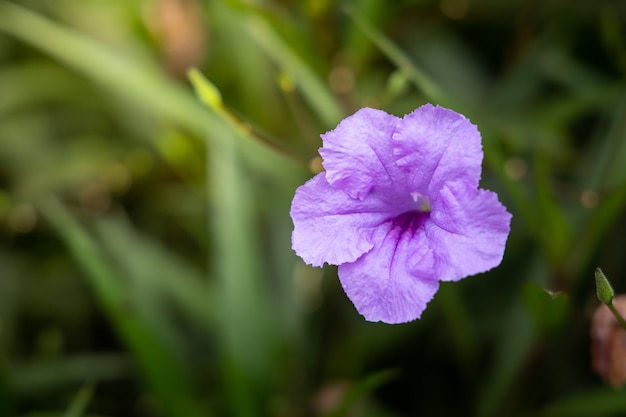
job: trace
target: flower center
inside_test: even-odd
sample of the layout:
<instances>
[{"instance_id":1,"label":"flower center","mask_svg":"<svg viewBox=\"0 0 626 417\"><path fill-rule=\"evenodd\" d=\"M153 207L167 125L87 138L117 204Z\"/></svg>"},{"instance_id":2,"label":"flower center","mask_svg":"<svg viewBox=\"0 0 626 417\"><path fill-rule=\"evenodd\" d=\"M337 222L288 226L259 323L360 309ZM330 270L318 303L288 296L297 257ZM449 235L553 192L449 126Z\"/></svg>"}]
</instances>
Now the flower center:
<instances>
[{"instance_id":1,"label":"flower center","mask_svg":"<svg viewBox=\"0 0 626 417\"><path fill-rule=\"evenodd\" d=\"M425 213L429 213L431 210L430 201L429 203L428 197L417 192L411 192L410 194L416 206L415 209L420 212Z\"/></svg>"}]
</instances>

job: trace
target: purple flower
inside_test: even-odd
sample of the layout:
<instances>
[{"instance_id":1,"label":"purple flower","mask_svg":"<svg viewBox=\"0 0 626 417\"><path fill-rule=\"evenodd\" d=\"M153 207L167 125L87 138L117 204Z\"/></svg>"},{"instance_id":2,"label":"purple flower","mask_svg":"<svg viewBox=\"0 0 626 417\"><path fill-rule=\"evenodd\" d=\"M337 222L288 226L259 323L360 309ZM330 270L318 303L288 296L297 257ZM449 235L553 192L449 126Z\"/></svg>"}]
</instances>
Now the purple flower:
<instances>
[{"instance_id":1,"label":"purple flower","mask_svg":"<svg viewBox=\"0 0 626 417\"><path fill-rule=\"evenodd\" d=\"M493 192L478 188L483 155L480 132L467 118L451 110L427 104L401 119L376 109L365 108L345 119L333 130L322 135L323 146L320 150L325 171L317 175L296 190L290 213L295 226L292 236L292 247L305 262L314 266L321 266L325 263L338 265L338 274L345 292L366 320L400 323L417 319L437 291L440 281L456 281L468 276L489 270L501 262L509 230L511 216Z\"/></svg>"}]
</instances>

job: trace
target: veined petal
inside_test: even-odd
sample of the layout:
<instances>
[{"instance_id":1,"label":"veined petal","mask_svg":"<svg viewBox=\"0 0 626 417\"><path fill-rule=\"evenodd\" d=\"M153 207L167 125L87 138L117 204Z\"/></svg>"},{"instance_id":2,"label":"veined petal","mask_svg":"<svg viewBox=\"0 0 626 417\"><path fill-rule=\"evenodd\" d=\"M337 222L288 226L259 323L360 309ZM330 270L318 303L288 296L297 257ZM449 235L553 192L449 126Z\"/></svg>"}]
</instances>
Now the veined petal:
<instances>
[{"instance_id":1,"label":"veined petal","mask_svg":"<svg viewBox=\"0 0 626 417\"><path fill-rule=\"evenodd\" d=\"M326 180L324 173L320 173L296 190L290 213L294 223L294 230L292 234L292 248L306 263L315 266L321 266L325 263L337 265L354 261L373 247L372 235L374 228L385 221L390 215L390 203L383 200L375 193L369 195L362 201L352 198L346 193L331 186Z\"/></svg>"},{"instance_id":2,"label":"veined petal","mask_svg":"<svg viewBox=\"0 0 626 417\"><path fill-rule=\"evenodd\" d=\"M326 179L334 187L344 190L350 197L362 199L375 187L388 187L392 185L394 177L403 178L404 176L395 164L391 140L397 124L401 119L380 110L368 108L363 108L345 119L333 130L322 135L323 145L319 152L323 159L323 165L326 171Z\"/></svg>"},{"instance_id":3,"label":"veined petal","mask_svg":"<svg viewBox=\"0 0 626 417\"><path fill-rule=\"evenodd\" d=\"M430 220L425 225L425 232L430 244L431 250L436 256L435 269L441 281L455 281L470 275L486 271L500 264L503 257L506 242L510 229L511 215L499 201L495 193L485 190L471 190L461 183L452 183L444 187L430 214Z\"/></svg>"},{"instance_id":4,"label":"veined petal","mask_svg":"<svg viewBox=\"0 0 626 417\"><path fill-rule=\"evenodd\" d=\"M418 108L413 112L405 116L399 124L393 136L393 146L397 164L404 169L409 178L409 182L415 190L431 197L439 192L445 183L451 181L463 181L470 187L477 189L481 174L481 166L483 155L480 134L475 126L464 116L446 108L427 104Z\"/></svg>"},{"instance_id":5,"label":"veined petal","mask_svg":"<svg viewBox=\"0 0 626 417\"><path fill-rule=\"evenodd\" d=\"M410 260L432 265L432 257L424 243L422 224L426 215L410 213L400 216L379 226L372 237L374 248L353 262L340 265L337 272L344 290L359 312L369 321L380 321L391 324L411 321L420 317L427 304L433 297L439 286L437 279L431 277L431 273L417 274L410 270Z\"/></svg>"}]
</instances>

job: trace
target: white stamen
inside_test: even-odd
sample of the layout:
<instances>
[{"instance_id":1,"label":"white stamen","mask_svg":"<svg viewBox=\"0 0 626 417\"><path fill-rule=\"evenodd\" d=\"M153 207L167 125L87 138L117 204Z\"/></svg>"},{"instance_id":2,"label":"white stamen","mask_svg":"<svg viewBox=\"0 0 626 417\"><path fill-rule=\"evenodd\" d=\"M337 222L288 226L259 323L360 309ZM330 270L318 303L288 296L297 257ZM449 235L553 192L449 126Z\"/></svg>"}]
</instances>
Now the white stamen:
<instances>
[{"instance_id":1,"label":"white stamen","mask_svg":"<svg viewBox=\"0 0 626 417\"><path fill-rule=\"evenodd\" d=\"M430 212L430 208L431 209L429 200L427 196L423 195L418 192L411 192L410 194L417 207L416 207L418 211L423 212Z\"/></svg>"}]
</instances>

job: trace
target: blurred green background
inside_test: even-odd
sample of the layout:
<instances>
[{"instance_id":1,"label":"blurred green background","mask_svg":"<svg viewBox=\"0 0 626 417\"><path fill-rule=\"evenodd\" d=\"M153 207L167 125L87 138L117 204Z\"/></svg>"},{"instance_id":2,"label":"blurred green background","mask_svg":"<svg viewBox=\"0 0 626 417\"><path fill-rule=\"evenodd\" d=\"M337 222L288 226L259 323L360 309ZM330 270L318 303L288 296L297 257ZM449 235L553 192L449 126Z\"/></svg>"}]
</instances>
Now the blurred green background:
<instances>
[{"instance_id":1,"label":"blurred green background","mask_svg":"<svg viewBox=\"0 0 626 417\"><path fill-rule=\"evenodd\" d=\"M83 0L0 0L0 416L289 416L626 416L626 392L608 387L590 370L589 323L596 304L592 269L601 265L618 292L626 292L626 2L619 0L575 1L491 0L365 0L361 1L297 0ZM485 156L482 187L496 191L514 217L503 264L490 272L442 287L419 321L395 326L365 322L342 292L334 267L315 269L306 266L290 251L290 202L296 187L316 173L319 135L362 106L378 107L401 117L427 101L465 113L482 131ZM186 71L199 68L190 81Z\"/></svg>"}]
</instances>

